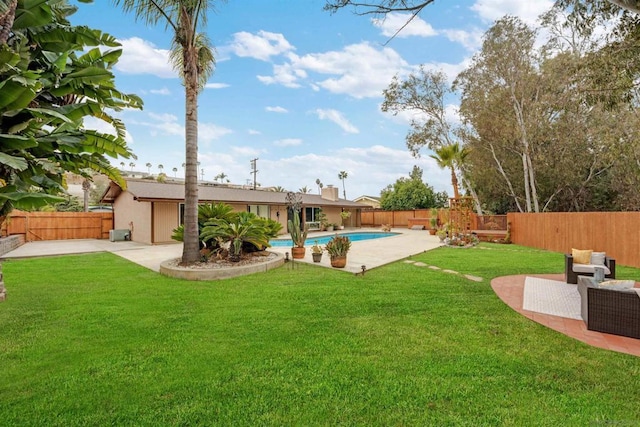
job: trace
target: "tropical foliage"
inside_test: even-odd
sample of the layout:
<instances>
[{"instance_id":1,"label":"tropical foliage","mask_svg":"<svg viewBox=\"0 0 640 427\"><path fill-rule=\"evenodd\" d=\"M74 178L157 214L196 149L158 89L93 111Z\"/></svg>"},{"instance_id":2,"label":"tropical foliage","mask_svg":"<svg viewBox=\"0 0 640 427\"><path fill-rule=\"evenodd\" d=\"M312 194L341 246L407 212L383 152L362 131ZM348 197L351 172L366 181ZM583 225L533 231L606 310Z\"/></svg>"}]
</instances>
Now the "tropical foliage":
<instances>
[{"instance_id":1,"label":"tropical foliage","mask_svg":"<svg viewBox=\"0 0 640 427\"><path fill-rule=\"evenodd\" d=\"M269 240L277 236L278 232L281 228L280 224L272 220L258 217L254 214L249 212L241 212L232 215L227 219L220 219L206 222L199 237L204 241L209 241L216 240L220 242L229 244L229 259L232 261L239 261L243 251L262 250L270 246Z\"/></svg>"},{"instance_id":2,"label":"tropical foliage","mask_svg":"<svg viewBox=\"0 0 640 427\"><path fill-rule=\"evenodd\" d=\"M232 207L224 203L201 204L198 211L200 247L210 254L219 252L223 249L228 247L230 259L234 261L238 261L243 252L251 252L264 249L270 246L269 241L273 238L277 237L282 228L281 224L276 221L266 218L261 218L252 213L246 212L234 212ZM184 241L184 227L180 226L173 231L172 239L179 241Z\"/></svg>"},{"instance_id":3,"label":"tropical foliage","mask_svg":"<svg viewBox=\"0 0 640 427\"><path fill-rule=\"evenodd\" d=\"M62 200L53 196L65 192L64 170L90 178L92 171L104 174L125 188L125 184L117 169L110 165L108 158L128 158L135 157L126 144L124 124L111 113L126 108L142 108L142 102L137 96L124 94L117 90L111 70L121 55L120 45L113 36L82 26L72 26L67 18L78 9L64 0L47 0L35 1L22 0L5 2L0 7L0 126L0 221L15 207L31 209ZM84 120L89 117L106 122L113 127L114 136L86 128Z\"/></svg>"}]
</instances>

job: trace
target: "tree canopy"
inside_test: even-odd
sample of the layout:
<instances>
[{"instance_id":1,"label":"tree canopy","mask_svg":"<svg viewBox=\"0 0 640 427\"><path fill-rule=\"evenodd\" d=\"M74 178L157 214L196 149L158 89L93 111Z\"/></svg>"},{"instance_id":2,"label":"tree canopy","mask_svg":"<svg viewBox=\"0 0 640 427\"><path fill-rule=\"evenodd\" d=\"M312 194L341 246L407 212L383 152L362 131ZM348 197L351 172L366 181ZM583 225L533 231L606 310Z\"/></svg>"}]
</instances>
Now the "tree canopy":
<instances>
[{"instance_id":1,"label":"tree canopy","mask_svg":"<svg viewBox=\"0 0 640 427\"><path fill-rule=\"evenodd\" d=\"M6 2L0 10L0 159L0 217L4 217L14 206L25 209L34 208L57 200L53 195L65 192L64 171L69 171L90 178L92 171L104 174L124 187L125 183L117 169L111 166L108 159L135 157L125 142L125 125L112 114L125 108L142 108L142 100L136 96L122 93L117 90L111 70L121 55L120 45L114 37L91 28L71 25L68 19L77 9L65 0L50 0L34 1L21 0ZM114 135L86 128L84 120L89 117L106 122L113 127Z\"/></svg>"},{"instance_id":2,"label":"tree canopy","mask_svg":"<svg viewBox=\"0 0 640 427\"><path fill-rule=\"evenodd\" d=\"M408 179L404 177L399 178L394 184L391 184L381 191L381 208L385 210L404 210L419 209L438 208L448 206L448 197L446 192L442 192L436 193L433 188L422 181L423 170L415 165Z\"/></svg>"}]
</instances>

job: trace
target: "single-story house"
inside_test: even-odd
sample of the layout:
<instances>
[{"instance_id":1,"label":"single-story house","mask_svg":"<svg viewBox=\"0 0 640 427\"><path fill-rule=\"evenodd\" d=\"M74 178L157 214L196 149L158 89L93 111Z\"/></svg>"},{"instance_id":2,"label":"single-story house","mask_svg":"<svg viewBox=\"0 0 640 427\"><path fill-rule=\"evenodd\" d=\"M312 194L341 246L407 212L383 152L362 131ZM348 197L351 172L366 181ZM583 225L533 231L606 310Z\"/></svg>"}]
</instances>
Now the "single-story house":
<instances>
[{"instance_id":1,"label":"single-story house","mask_svg":"<svg viewBox=\"0 0 640 427\"><path fill-rule=\"evenodd\" d=\"M102 203L111 203L113 207L115 229L128 229L131 233L131 240L148 244L158 244L172 242L171 236L174 229L183 222L184 204L184 184L180 182L161 182L145 179L126 179L127 185L126 191L112 181L102 197ZM270 218L284 225L282 233L286 233L289 214L286 201L287 192L280 192L234 188L209 183L199 185L199 203L223 202L230 205L237 211L250 211L261 217ZM361 210L364 205L339 198L338 187L328 186L323 188L321 195L301 194L302 202L302 222L312 230L320 228L318 217L321 210L329 223L342 224L341 212L347 211L352 214L343 222L346 227L361 227Z\"/></svg>"}]
</instances>

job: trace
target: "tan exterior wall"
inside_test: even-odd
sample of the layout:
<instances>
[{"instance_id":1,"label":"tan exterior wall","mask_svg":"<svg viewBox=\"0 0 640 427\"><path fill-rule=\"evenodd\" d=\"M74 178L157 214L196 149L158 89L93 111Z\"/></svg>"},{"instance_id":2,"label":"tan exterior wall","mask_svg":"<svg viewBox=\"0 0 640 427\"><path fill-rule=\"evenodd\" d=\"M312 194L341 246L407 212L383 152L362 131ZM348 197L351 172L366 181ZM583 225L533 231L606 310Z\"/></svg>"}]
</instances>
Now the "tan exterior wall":
<instances>
[{"instance_id":1,"label":"tan exterior wall","mask_svg":"<svg viewBox=\"0 0 640 427\"><path fill-rule=\"evenodd\" d=\"M173 231L179 224L179 204L167 202L155 202L153 205L153 244L164 243L169 243L176 242L171 237Z\"/></svg>"},{"instance_id":2,"label":"tan exterior wall","mask_svg":"<svg viewBox=\"0 0 640 427\"><path fill-rule=\"evenodd\" d=\"M128 229L132 231L131 236L133 241L148 244L152 244L151 222L151 203L147 202L140 202L133 199L133 195L128 192L124 192L114 201L114 229Z\"/></svg>"}]
</instances>

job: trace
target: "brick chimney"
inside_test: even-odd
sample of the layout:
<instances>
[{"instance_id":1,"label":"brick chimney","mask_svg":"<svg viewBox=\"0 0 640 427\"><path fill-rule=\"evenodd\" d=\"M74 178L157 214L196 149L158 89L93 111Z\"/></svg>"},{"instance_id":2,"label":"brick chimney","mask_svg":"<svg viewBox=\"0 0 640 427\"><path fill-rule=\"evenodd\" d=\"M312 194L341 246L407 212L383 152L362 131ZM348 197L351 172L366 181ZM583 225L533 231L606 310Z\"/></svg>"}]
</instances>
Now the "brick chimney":
<instances>
[{"instance_id":1,"label":"brick chimney","mask_svg":"<svg viewBox=\"0 0 640 427\"><path fill-rule=\"evenodd\" d=\"M322 188L321 198L326 200L333 201L338 201L339 199L339 190L338 188L333 186L334 185L327 185L326 187Z\"/></svg>"}]
</instances>

